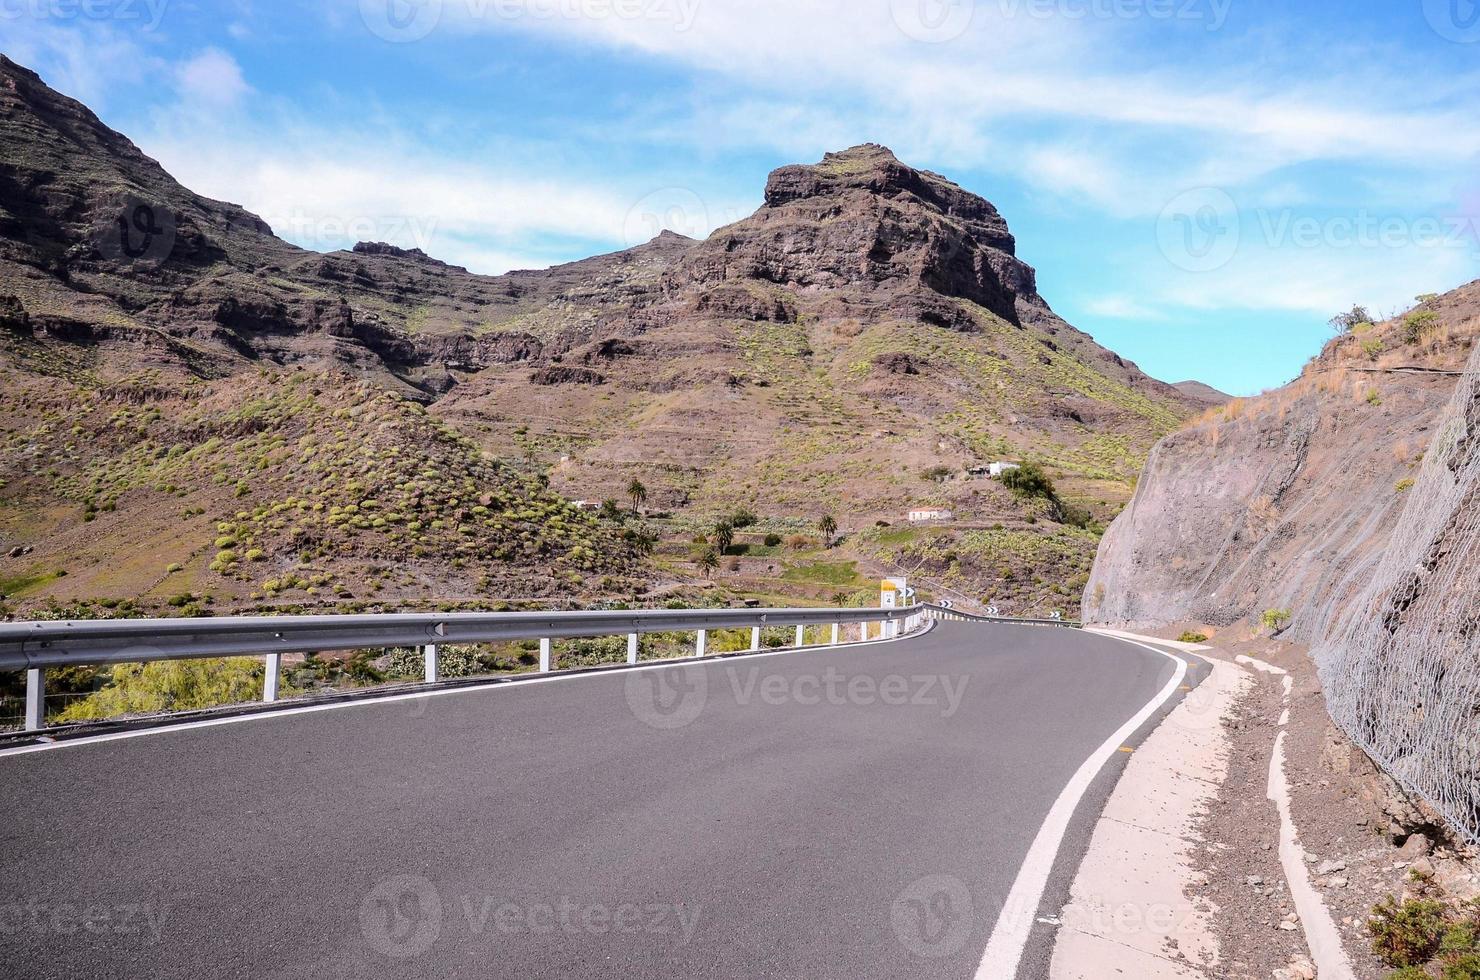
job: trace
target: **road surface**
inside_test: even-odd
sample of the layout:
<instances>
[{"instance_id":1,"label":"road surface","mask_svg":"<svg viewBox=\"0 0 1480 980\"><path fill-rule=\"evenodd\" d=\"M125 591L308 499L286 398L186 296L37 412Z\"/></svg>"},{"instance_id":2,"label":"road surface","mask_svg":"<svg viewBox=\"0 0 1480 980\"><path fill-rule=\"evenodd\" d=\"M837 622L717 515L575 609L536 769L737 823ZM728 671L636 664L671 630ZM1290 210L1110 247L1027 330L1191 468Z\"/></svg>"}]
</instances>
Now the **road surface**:
<instances>
[{"instance_id":1,"label":"road surface","mask_svg":"<svg viewBox=\"0 0 1480 980\"><path fill-rule=\"evenodd\" d=\"M0 756L0 962L7 977L295 978L502 977L968 978L974 975L1015 877L1048 811L1080 765L1170 682L1176 663L1152 651L1098 635L1047 627L942 623L927 635L902 641L590 675L296 713ZM1041 908L1056 910L1124 754L1118 754L1092 786L1069 828ZM1018 976L1043 975L1053 928L1036 922Z\"/></svg>"}]
</instances>

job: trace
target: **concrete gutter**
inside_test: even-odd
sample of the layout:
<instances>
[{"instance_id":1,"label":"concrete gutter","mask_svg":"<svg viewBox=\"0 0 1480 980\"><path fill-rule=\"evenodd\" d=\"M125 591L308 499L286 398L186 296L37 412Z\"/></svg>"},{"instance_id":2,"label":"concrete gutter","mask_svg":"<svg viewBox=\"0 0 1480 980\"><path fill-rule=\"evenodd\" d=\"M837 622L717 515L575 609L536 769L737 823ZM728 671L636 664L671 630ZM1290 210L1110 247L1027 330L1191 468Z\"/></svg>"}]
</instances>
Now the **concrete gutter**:
<instances>
[{"instance_id":1,"label":"concrete gutter","mask_svg":"<svg viewBox=\"0 0 1480 980\"><path fill-rule=\"evenodd\" d=\"M1070 900L1063 910L1049 975L1052 980L1102 980L1107 977L1166 978L1211 978L1207 970L1217 963L1218 947L1212 924L1215 909L1195 905L1186 895L1198 875L1191 863L1198 844L1197 827L1228 773L1230 747L1223 721L1240 695L1254 683L1247 670L1225 661L1209 660L1211 674L1178 705L1134 753L1103 811L1071 889ZM1115 631L1094 630L1185 651L1208 649Z\"/></svg>"}]
</instances>

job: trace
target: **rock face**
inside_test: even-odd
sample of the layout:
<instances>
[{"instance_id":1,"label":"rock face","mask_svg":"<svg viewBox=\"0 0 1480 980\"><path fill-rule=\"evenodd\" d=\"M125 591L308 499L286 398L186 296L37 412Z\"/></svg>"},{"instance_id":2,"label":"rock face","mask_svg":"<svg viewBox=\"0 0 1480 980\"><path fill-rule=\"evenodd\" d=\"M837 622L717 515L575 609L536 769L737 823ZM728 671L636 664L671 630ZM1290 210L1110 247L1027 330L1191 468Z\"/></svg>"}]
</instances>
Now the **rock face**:
<instances>
[{"instance_id":1,"label":"rock face","mask_svg":"<svg viewBox=\"0 0 1480 980\"><path fill-rule=\"evenodd\" d=\"M1346 731L1406 787L1417 790L1473 841L1480 841L1480 619L1480 352L1477 348L1442 415L1384 555L1342 609L1329 608L1317 623L1314 652L1331 715Z\"/></svg>"},{"instance_id":2,"label":"rock face","mask_svg":"<svg viewBox=\"0 0 1480 980\"><path fill-rule=\"evenodd\" d=\"M931 293L970 300L1016 325L1019 301L1046 312L1048 306L1037 296L1032 269L1014 256L1015 243L1003 218L990 203L938 175L904 166L887 148L868 143L841 153L828 153L820 164L781 167L768 178L764 207L751 218L720 231L686 257L673 274L674 281L702 284L738 279L773 283L803 290L859 287L869 316L930 308ZM942 322L969 328L969 319Z\"/></svg>"},{"instance_id":3,"label":"rock face","mask_svg":"<svg viewBox=\"0 0 1480 980\"><path fill-rule=\"evenodd\" d=\"M1238 399L1210 411L1161 441L1153 450L1129 506L1104 535L1086 592L1084 610L1089 621L1154 626L1191 620L1219 628L1259 617L1266 610L1289 612L1287 637L1309 643L1354 597L1383 556L1403 508L1411 501L1410 486L1480 327L1480 282L1431 300L1415 312L1421 322L1434 318L1419 338L1402 322L1382 324L1332 342L1294 383L1257 399Z\"/></svg>"},{"instance_id":4,"label":"rock face","mask_svg":"<svg viewBox=\"0 0 1480 980\"><path fill-rule=\"evenodd\" d=\"M1396 780L1428 801L1463 836L1480 841L1480 657L1480 351L1480 281L1428 301L1398 321L1363 327L1332 342L1292 385L1255 400L1230 402L1165 439L1154 449L1131 504L1105 535L1085 594L1084 615L1089 621L1154 626L1191 621L1219 627L1258 625L1264 611L1288 613L1287 637L1310 644L1332 719Z\"/></svg>"}]
</instances>

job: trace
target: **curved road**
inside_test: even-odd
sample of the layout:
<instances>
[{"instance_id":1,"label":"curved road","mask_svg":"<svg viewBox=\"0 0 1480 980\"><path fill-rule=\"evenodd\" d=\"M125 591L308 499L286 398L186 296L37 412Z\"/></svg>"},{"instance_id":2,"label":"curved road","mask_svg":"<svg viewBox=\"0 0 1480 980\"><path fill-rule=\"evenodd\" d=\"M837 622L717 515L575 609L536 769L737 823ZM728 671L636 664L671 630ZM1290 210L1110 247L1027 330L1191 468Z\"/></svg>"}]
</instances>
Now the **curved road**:
<instances>
[{"instance_id":1,"label":"curved road","mask_svg":"<svg viewBox=\"0 0 1480 980\"><path fill-rule=\"evenodd\" d=\"M900 641L594 674L377 701L0 756L0 963L12 978L747 977L973 977L1025 854L1058 795L1087 757L1167 686L1176 665L1164 655L1110 638L1055 628L944 623L925 636ZM1099 808L1125 757L1119 752L1095 781L1071 824L1041 908L1057 910ZM1036 924L1018 976L1043 976L1053 927Z\"/></svg>"}]
</instances>

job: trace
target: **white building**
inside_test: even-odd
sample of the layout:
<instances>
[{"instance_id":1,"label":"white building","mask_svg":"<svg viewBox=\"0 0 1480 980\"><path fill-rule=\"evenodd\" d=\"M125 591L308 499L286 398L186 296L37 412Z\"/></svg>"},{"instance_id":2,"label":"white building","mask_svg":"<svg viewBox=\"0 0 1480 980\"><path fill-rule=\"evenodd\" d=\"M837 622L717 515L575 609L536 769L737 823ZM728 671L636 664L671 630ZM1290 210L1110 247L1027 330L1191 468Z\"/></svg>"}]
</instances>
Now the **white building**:
<instances>
[{"instance_id":1,"label":"white building","mask_svg":"<svg viewBox=\"0 0 1480 980\"><path fill-rule=\"evenodd\" d=\"M953 512L947 509L923 507L912 509L908 512L908 522L915 523L937 521L948 521L954 518Z\"/></svg>"},{"instance_id":2,"label":"white building","mask_svg":"<svg viewBox=\"0 0 1480 980\"><path fill-rule=\"evenodd\" d=\"M1017 470L1021 468L1019 464L999 461L991 463L988 468L989 475L993 478L999 478L1006 472L1012 470Z\"/></svg>"}]
</instances>

